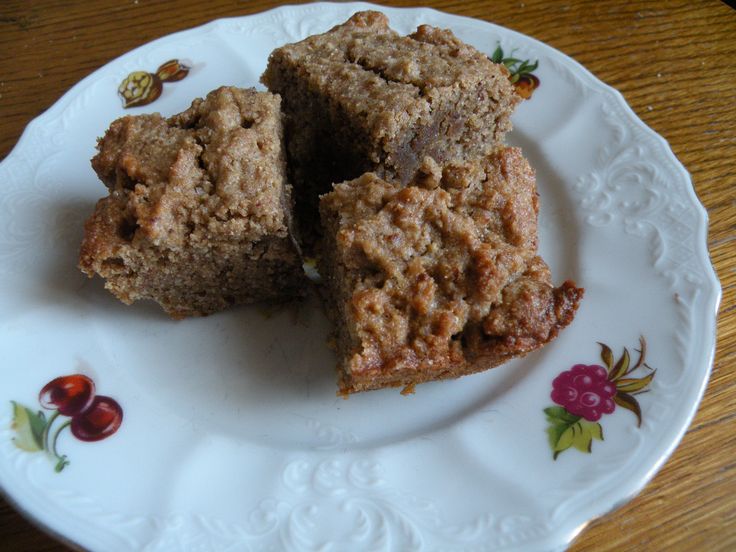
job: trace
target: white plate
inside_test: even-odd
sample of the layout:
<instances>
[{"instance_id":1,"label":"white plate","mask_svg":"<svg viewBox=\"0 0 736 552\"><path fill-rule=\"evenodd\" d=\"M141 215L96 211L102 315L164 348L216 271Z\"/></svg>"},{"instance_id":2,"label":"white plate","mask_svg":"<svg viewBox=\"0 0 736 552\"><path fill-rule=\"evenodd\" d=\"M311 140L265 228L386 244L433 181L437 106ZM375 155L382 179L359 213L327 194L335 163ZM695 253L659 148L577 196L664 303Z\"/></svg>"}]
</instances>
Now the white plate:
<instances>
[{"instance_id":1,"label":"white plate","mask_svg":"<svg viewBox=\"0 0 736 552\"><path fill-rule=\"evenodd\" d=\"M27 128L14 152L0 166L0 348L4 356L0 394L0 484L19 509L59 536L90 550L554 550L564 548L589 520L607 512L638 492L673 450L689 424L708 379L714 348L715 311L721 293L706 252L706 213L697 200L688 175L663 140L640 121L617 93L568 57L533 39L491 24L426 9L382 9L402 34L424 23L450 28L461 38L491 55L498 45L519 59L539 60L540 88L517 109L511 142L521 145L537 172L541 201L541 250L558 282L571 277L588 290L575 322L544 350L489 372L452 381L422 385L409 397L390 390L337 398L326 324L316 307L266 316L256 308L240 308L203 319L172 322L153 304L125 307L103 290L100 279L89 281L75 268L83 222L105 190L89 166L96 139L118 115L156 110L171 115L218 85L256 85L272 48L326 30L368 4L314 4L285 7L253 16L222 20L157 40L119 58L83 80ZM606 440L593 439L590 453L571 447L553 458L544 409L552 406L552 380L575 364L601 364L599 341L608 344L617 360L626 346L636 361L640 335L647 341L646 363L657 371L645 394L638 397L643 421L620 405L597 422ZM23 419L13 429L11 400L38 412L40 390L49 380L77 372L91 377L99 393L115 398L125 413L120 430L102 441L83 442L61 429L56 448L71 462L58 474L48 454L21 450ZM184 80L164 85L162 96L151 106L124 110L115 90L132 70L151 71L170 58L188 59L194 68ZM588 445L584 437L571 444L572 430L558 444ZM591 435L598 430L591 421L575 428ZM576 425L562 415L557 424ZM652 373L642 366L634 376Z\"/></svg>"}]
</instances>

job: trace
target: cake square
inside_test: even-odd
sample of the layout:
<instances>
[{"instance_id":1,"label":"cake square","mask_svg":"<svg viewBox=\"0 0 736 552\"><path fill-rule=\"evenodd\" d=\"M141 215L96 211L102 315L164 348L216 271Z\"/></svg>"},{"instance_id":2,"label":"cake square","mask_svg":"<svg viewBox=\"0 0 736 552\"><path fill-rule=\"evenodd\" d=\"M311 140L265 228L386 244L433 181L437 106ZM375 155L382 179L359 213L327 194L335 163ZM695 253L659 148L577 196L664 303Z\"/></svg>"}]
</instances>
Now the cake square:
<instances>
[{"instance_id":1,"label":"cake square","mask_svg":"<svg viewBox=\"0 0 736 552\"><path fill-rule=\"evenodd\" d=\"M290 177L294 185L299 212L308 233L317 223L318 195L329 191L333 183L355 178L370 170L383 178L408 184L424 157L430 157L438 162L486 155L502 144L505 133L511 129L510 116L519 99L509 81L507 68L494 63L484 54L457 39L451 31L422 25L412 35L402 36L389 28L387 17L377 11L358 12L347 21L325 33L311 36L300 42L283 46L273 51L261 80L271 90L283 97Z\"/></svg>"},{"instance_id":2,"label":"cake square","mask_svg":"<svg viewBox=\"0 0 736 552\"><path fill-rule=\"evenodd\" d=\"M291 233L291 186L287 183L279 96L254 90L222 87L193 102L189 109L167 120L158 114L122 117L114 122L98 143L98 152L91 162L94 170L109 189L109 195L99 201L86 225L78 266L90 277L97 273L106 280L105 287L126 304L139 299L154 299L173 318L210 314L235 304L300 297L305 284L299 252Z\"/></svg>"},{"instance_id":3,"label":"cake square","mask_svg":"<svg viewBox=\"0 0 736 552\"><path fill-rule=\"evenodd\" d=\"M399 385L411 390L416 383L454 377L485 370L543 346L571 322L584 291L568 280L556 289L552 284L548 267L537 254L537 194L534 173L517 148L505 148L481 159L451 162L441 168L430 158L425 159L412 183L405 187L370 173L335 186L319 203L325 244L319 267L325 279L328 312L337 330L339 387L342 394Z\"/></svg>"}]
</instances>

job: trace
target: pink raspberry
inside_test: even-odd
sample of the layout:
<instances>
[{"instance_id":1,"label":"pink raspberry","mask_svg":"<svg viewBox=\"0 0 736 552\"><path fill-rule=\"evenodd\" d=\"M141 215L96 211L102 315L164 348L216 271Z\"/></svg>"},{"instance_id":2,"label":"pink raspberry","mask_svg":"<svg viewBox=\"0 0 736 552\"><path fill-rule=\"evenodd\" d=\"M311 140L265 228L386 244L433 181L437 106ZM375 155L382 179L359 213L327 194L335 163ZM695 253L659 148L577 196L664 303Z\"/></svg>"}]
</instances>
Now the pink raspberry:
<instances>
[{"instance_id":1,"label":"pink raspberry","mask_svg":"<svg viewBox=\"0 0 736 552\"><path fill-rule=\"evenodd\" d=\"M616 386L609 381L607 371L602 366L577 364L567 371L562 372L553 380L551 397L554 402L562 406L570 413L584 418L589 421L598 421L603 414L611 414L615 408L613 398L616 393Z\"/></svg>"}]
</instances>

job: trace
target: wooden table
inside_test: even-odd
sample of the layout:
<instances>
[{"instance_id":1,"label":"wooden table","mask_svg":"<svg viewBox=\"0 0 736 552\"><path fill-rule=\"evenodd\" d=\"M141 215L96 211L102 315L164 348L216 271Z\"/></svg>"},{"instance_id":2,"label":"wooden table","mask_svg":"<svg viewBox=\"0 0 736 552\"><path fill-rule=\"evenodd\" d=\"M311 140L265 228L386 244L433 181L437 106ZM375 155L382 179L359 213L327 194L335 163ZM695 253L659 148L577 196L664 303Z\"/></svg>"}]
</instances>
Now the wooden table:
<instances>
[{"instance_id":1,"label":"wooden table","mask_svg":"<svg viewBox=\"0 0 736 552\"><path fill-rule=\"evenodd\" d=\"M617 88L645 123L666 138L692 176L697 193L710 214L709 248L724 289L718 327L718 344L713 374L697 416L679 448L645 490L629 504L595 522L573 543L571 550L736 550L736 372L732 369L736 359L736 80L736 12L717 1L585 1L552 2L547 0L503 1L470 0L463 2L443 0L423 3L449 12L488 20L545 41L583 64L604 81ZM51 1L3 0L0 11L0 160L10 152L26 124L44 111L77 81L121 54L155 38L218 18L254 13L277 5L269 1L235 2L231 0L195 1ZM66 549L22 518L0 498L0 548L7 550L62 550ZM386 5L411 6L409 2L385 2Z\"/></svg>"}]
</instances>

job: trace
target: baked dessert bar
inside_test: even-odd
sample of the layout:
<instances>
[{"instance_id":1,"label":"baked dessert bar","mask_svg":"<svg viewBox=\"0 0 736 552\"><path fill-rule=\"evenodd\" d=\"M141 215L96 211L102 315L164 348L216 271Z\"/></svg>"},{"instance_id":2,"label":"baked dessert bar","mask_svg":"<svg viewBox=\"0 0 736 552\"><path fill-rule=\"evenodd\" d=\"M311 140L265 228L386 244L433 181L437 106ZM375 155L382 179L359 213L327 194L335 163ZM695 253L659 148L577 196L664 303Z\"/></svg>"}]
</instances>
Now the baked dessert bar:
<instances>
[{"instance_id":1,"label":"baked dessert bar","mask_svg":"<svg viewBox=\"0 0 736 552\"><path fill-rule=\"evenodd\" d=\"M279 97L266 92L224 87L194 101L190 109L167 120L157 114L124 117L115 121L98 144L99 151L92 161L93 168L109 189L109 195L99 201L86 226L78 266L91 277L97 273L106 280L105 287L126 304L142 298L156 300L172 318L209 314L235 304L300 296L305 284L299 253L290 233L291 217L291 189L286 179Z\"/></svg>"},{"instance_id":2,"label":"baked dessert bar","mask_svg":"<svg viewBox=\"0 0 736 552\"><path fill-rule=\"evenodd\" d=\"M377 11L358 12L344 23L323 34L311 36L300 42L283 46L272 52L261 80L271 91L282 95L289 161L290 178L295 188L297 207L307 233L316 225L318 195L330 190L333 183L351 179L369 171L390 180L408 184L424 157L430 157L439 163L454 159L486 155L500 145L506 132L511 129L510 116L519 99L509 81L506 68L489 60L487 56L457 39L451 31L422 25L410 36L402 36L389 28L387 17Z\"/></svg>"},{"instance_id":3,"label":"baked dessert bar","mask_svg":"<svg viewBox=\"0 0 736 552\"><path fill-rule=\"evenodd\" d=\"M337 330L339 389L344 394L391 386L411 386L425 381L456 377L492 367L541 347L571 322L584 291L568 280L556 288L552 285L549 269L537 253L537 197L534 173L517 148L507 148L478 160L448 163L443 169L429 157L422 162L414 181L405 187L370 173L335 186L333 191L321 197L320 209L325 245L319 270L326 280L328 311Z\"/></svg>"}]
</instances>

